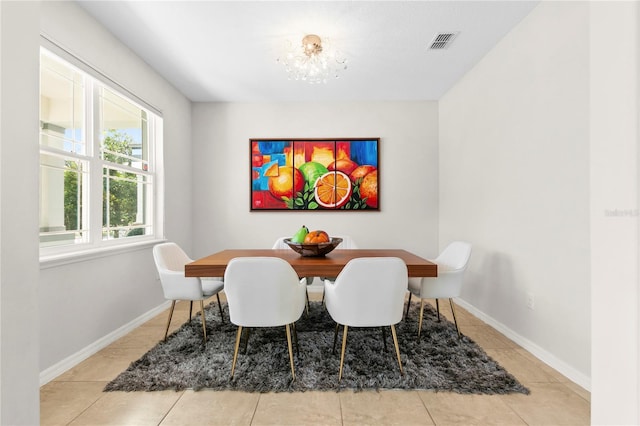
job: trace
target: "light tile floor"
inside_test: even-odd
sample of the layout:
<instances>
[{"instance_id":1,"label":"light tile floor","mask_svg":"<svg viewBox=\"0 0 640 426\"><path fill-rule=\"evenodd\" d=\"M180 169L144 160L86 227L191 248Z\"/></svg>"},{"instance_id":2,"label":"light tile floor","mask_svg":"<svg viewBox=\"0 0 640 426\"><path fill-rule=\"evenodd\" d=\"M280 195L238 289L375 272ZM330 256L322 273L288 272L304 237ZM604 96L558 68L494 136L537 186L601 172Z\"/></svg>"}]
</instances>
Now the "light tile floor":
<instances>
[{"instance_id":1,"label":"light tile floor","mask_svg":"<svg viewBox=\"0 0 640 426\"><path fill-rule=\"evenodd\" d=\"M159 315L42 387L41 392L41 425L48 425L278 425L517 425L588 425L590 421L590 394L460 307L456 311L461 331L482 346L488 354L503 366L531 391L530 395L465 395L443 392L417 391L267 393L263 394L219 391L102 392L104 386L159 341L163 336L167 313ZM188 302L177 303L170 332L188 319ZM448 320L452 318L447 303L441 303L442 313ZM320 296L312 293L312 299Z\"/></svg>"}]
</instances>

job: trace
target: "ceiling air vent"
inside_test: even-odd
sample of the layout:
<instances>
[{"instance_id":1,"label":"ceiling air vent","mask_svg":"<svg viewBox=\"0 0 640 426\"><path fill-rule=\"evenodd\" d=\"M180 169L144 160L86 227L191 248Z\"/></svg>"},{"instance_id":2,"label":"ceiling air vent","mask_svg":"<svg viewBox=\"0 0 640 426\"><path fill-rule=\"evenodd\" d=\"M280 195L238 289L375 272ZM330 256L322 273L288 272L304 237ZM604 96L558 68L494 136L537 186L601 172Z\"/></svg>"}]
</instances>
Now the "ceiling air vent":
<instances>
[{"instance_id":1,"label":"ceiling air vent","mask_svg":"<svg viewBox=\"0 0 640 426\"><path fill-rule=\"evenodd\" d=\"M459 33L460 32L447 32L445 33L438 33L431 42L429 46L429 50L442 50L448 48Z\"/></svg>"}]
</instances>

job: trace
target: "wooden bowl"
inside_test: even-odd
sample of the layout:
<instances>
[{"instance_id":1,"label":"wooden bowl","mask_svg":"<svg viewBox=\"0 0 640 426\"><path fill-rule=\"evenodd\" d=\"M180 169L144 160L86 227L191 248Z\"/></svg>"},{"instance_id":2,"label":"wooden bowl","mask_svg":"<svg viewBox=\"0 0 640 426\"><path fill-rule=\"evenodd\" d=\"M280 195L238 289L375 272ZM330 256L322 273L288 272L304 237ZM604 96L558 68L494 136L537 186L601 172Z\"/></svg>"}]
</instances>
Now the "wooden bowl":
<instances>
[{"instance_id":1,"label":"wooden bowl","mask_svg":"<svg viewBox=\"0 0 640 426\"><path fill-rule=\"evenodd\" d=\"M332 237L329 242L323 243L306 244L304 243L293 243L290 238L284 239L284 242L292 249L304 257L319 257L324 256L336 248L344 239L336 237L334 238Z\"/></svg>"}]
</instances>

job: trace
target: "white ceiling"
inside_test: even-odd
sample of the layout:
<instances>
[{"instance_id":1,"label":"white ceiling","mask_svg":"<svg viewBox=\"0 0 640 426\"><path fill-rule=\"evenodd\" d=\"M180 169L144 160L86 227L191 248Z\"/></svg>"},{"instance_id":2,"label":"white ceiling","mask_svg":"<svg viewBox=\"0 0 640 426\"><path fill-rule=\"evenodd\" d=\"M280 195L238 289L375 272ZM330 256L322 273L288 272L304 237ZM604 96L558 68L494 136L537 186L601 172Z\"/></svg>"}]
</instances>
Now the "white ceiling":
<instances>
[{"instance_id":1,"label":"white ceiling","mask_svg":"<svg viewBox=\"0 0 640 426\"><path fill-rule=\"evenodd\" d=\"M97 1L79 0L79 4L190 99L203 102L437 100L537 5L537 1ZM296 42L310 32L329 39L348 57L348 68L339 79L318 85L288 79L283 66L276 61L288 39ZM459 34L449 49L436 51L426 49L437 32L458 32Z\"/></svg>"}]
</instances>

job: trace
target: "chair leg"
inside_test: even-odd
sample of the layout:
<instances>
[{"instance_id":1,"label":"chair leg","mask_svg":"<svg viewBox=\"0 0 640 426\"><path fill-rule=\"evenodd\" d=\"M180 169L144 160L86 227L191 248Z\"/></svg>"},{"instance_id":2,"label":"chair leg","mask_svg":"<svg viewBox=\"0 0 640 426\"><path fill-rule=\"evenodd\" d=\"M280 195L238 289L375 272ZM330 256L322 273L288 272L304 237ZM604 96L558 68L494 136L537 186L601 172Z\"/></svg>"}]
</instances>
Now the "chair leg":
<instances>
[{"instance_id":1,"label":"chair leg","mask_svg":"<svg viewBox=\"0 0 640 426\"><path fill-rule=\"evenodd\" d=\"M344 331L342 335L342 353L340 356L340 373L338 376L338 381L339 383L341 379L342 381L342 368L344 364L344 354L345 350L347 347L347 330L348 328L345 324L344 329Z\"/></svg>"},{"instance_id":2,"label":"chair leg","mask_svg":"<svg viewBox=\"0 0 640 426\"><path fill-rule=\"evenodd\" d=\"M405 316L405 321L408 316L408 314L410 306L412 295L411 291L410 293L409 291L409 296L408 300L407 305Z\"/></svg>"},{"instance_id":3,"label":"chair leg","mask_svg":"<svg viewBox=\"0 0 640 426\"><path fill-rule=\"evenodd\" d=\"M221 321L224 325L224 320L222 308L220 300L219 295L220 294L216 293L216 296L219 308Z\"/></svg>"},{"instance_id":4,"label":"chair leg","mask_svg":"<svg viewBox=\"0 0 640 426\"><path fill-rule=\"evenodd\" d=\"M231 378L233 379L238 353L242 332L243 327L239 326L238 328L235 345L234 354L232 363Z\"/></svg>"},{"instance_id":5,"label":"chair leg","mask_svg":"<svg viewBox=\"0 0 640 426\"><path fill-rule=\"evenodd\" d=\"M200 306L202 322L203 334L203 339L206 344L207 337L206 328L205 314L204 309L204 305L203 300L199 300Z\"/></svg>"},{"instance_id":6,"label":"chair leg","mask_svg":"<svg viewBox=\"0 0 640 426\"><path fill-rule=\"evenodd\" d=\"M174 310L176 302L177 301L173 300L172 303L169 314L167 323L164 337L164 341L166 341L170 324Z\"/></svg>"},{"instance_id":7,"label":"chair leg","mask_svg":"<svg viewBox=\"0 0 640 426\"><path fill-rule=\"evenodd\" d=\"M309 311L310 307L309 300L308 290L307 288L305 292L306 296L306 306L305 306L307 318L309 315Z\"/></svg>"},{"instance_id":8,"label":"chair leg","mask_svg":"<svg viewBox=\"0 0 640 426\"><path fill-rule=\"evenodd\" d=\"M335 355L336 344L337 342L337 337L339 328L339 324L337 322L336 324L334 334L334 339L333 343L332 354Z\"/></svg>"},{"instance_id":9,"label":"chair leg","mask_svg":"<svg viewBox=\"0 0 640 426\"><path fill-rule=\"evenodd\" d=\"M400 354L395 325L391 325L391 329L394 343L398 362L401 374L404 375L403 369L402 366Z\"/></svg>"},{"instance_id":10,"label":"chair leg","mask_svg":"<svg viewBox=\"0 0 640 426\"><path fill-rule=\"evenodd\" d=\"M190 301L189 315L189 319L191 322L192 316L192 311L193 305L193 301Z\"/></svg>"},{"instance_id":11,"label":"chair leg","mask_svg":"<svg viewBox=\"0 0 640 426\"><path fill-rule=\"evenodd\" d=\"M251 331L251 330L252 329L247 327L245 331L245 336L243 350L243 354L246 354L247 352L248 342Z\"/></svg>"},{"instance_id":12,"label":"chair leg","mask_svg":"<svg viewBox=\"0 0 640 426\"><path fill-rule=\"evenodd\" d=\"M299 358L300 355L299 350L299 345L297 331L295 323L296 322L292 323L292 327L293 337L296 348L296 354Z\"/></svg>"},{"instance_id":13,"label":"chair leg","mask_svg":"<svg viewBox=\"0 0 640 426\"><path fill-rule=\"evenodd\" d=\"M421 299L421 303L419 316L418 333L418 340L420 339L422 323L423 321L423 316L425 299Z\"/></svg>"},{"instance_id":14,"label":"chair leg","mask_svg":"<svg viewBox=\"0 0 640 426\"><path fill-rule=\"evenodd\" d=\"M346 324L344 327L343 336L340 365L339 372L339 383L341 380L343 368L345 351L346 347L347 339L348 326Z\"/></svg>"},{"instance_id":15,"label":"chair leg","mask_svg":"<svg viewBox=\"0 0 640 426\"><path fill-rule=\"evenodd\" d=\"M449 298L449 300L453 316L454 320L454 322L457 332L459 338L461 337L459 329L455 312L454 304L452 298Z\"/></svg>"},{"instance_id":16,"label":"chair leg","mask_svg":"<svg viewBox=\"0 0 640 426\"><path fill-rule=\"evenodd\" d=\"M435 299L437 312L437 321L440 322L440 314L439 303L439 299Z\"/></svg>"},{"instance_id":17,"label":"chair leg","mask_svg":"<svg viewBox=\"0 0 640 426\"><path fill-rule=\"evenodd\" d=\"M386 337L386 329L383 325L382 327L380 327L382 332L384 347L385 352L387 352L388 351Z\"/></svg>"},{"instance_id":18,"label":"chair leg","mask_svg":"<svg viewBox=\"0 0 640 426\"><path fill-rule=\"evenodd\" d=\"M291 370L292 376L292 380L295 381L295 371L293 357L292 343L290 325L286 323L285 329L286 327L287 340L289 355Z\"/></svg>"}]
</instances>

